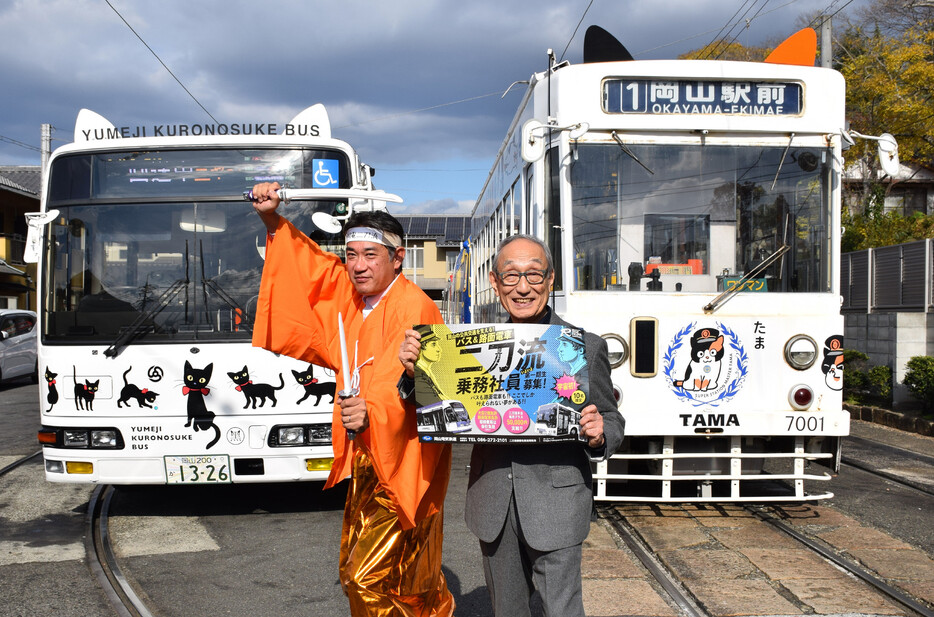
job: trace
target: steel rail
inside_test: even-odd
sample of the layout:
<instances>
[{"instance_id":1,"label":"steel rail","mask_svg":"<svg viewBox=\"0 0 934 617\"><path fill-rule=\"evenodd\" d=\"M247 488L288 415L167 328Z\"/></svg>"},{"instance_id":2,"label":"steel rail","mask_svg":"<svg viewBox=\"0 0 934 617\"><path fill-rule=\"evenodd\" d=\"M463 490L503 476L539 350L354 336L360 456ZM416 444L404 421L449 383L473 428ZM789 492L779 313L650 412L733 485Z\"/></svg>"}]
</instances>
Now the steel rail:
<instances>
[{"instance_id":1,"label":"steel rail","mask_svg":"<svg viewBox=\"0 0 934 617\"><path fill-rule=\"evenodd\" d=\"M106 596L117 613L121 617L153 617L147 606L134 591L120 569L113 551L109 530L109 510L114 491L112 485L101 485L94 490L89 501L87 519L87 531L85 545L89 567L97 578Z\"/></svg>"},{"instance_id":2,"label":"steel rail","mask_svg":"<svg viewBox=\"0 0 934 617\"><path fill-rule=\"evenodd\" d=\"M8 465L0 469L0 476L2 476L23 464L36 457L41 455L42 451L40 450L32 454L19 459Z\"/></svg>"},{"instance_id":3,"label":"steel rail","mask_svg":"<svg viewBox=\"0 0 934 617\"><path fill-rule=\"evenodd\" d=\"M920 603L898 588L890 584L867 569L827 548L822 544L793 528L774 516L766 512L758 506L747 506L746 509L798 541L827 560L857 577L883 593L905 607L925 617L934 617L934 610Z\"/></svg>"},{"instance_id":4,"label":"steel rail","mask_svg":"<svg viewBox=\"0 0 934 617\"><path fill-rule=\"evenodd\" d=\"M614 507L597 506L600 517L607 521L619 535L648 571L655 578L671 600L686 617L709 617L708 613L701 609L696 600L690 593L681 586L677 578L654 557L652 551Z\"/></svg>"}]
</instances>

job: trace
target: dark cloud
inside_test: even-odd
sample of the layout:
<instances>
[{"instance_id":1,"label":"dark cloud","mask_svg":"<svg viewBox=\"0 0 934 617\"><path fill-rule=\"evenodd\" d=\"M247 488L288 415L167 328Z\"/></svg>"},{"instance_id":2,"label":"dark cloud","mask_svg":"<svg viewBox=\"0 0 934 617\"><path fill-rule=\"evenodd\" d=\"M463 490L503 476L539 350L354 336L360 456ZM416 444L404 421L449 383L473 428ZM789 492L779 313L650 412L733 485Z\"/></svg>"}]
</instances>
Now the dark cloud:
<instances>
[{"instance_id":1,"label":"dark cloud","mask_svg":"<svg viewBox=\"0 0 934 617\"><path fill-rule=\"evenodd\" d=\"M568 59L579 62L585 26L597 23L616 35L639 58L669 58L709 42L743 3L718 0L667 0L656 3L595 0L572 42L571 37L588 3L562 0L458 1L399 0L391 3L360 0L326 3L297 0L217 0L150 2L110 1L137 34L105 3L98 0L22 0L0 4L0 58L1 136L38 147L41 123L56 126L54 147L71 140L75 116L82 106L94 110L120 126L211 121L199 103L219 122L285 122L306 106L320 102L327 105L336 137L349 141L375 166L435 166L438 160L463 159L487 167L498 148L522 93L516 89L503 100L496 93L546 67L546 49L551 48ZM792 33L797 15L823 7L830 1L802 0L770 10L735 32L740 43L753 44ZM0 164L36 164L40 153L0 140ZM438 194L418 207L446 208L465 191L478 192L486 174L478 174L471 189L462 185L463 176L451 182L453 199ZM138 33L176 75L170 75L138 38ZM183 82L197 102L174 79Z\"/></svg>"}]
</instances>

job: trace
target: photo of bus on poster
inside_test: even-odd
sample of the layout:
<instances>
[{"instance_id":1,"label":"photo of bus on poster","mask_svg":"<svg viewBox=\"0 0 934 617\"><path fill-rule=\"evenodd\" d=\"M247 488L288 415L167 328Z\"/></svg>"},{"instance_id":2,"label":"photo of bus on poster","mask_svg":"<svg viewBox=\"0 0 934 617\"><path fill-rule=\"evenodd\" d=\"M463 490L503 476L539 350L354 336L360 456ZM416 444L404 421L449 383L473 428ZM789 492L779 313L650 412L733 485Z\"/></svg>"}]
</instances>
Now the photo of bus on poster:
<instances>
[{"instance_id":1,"label":"photo of bus on poster","mask_svg":"<svg viewBox=\"0 0 934 617\"><path fill-rule=\"evenodd\" d=\"M464 324L460 325L423 325L416 328L421 336L421 351L415 366L415 394L419 438L423 441L474 443L533 443L579 439L579 422L581 411L589 402L589 385L583 331L576 328L544 324Z\"/></svg>"}]
</instances>

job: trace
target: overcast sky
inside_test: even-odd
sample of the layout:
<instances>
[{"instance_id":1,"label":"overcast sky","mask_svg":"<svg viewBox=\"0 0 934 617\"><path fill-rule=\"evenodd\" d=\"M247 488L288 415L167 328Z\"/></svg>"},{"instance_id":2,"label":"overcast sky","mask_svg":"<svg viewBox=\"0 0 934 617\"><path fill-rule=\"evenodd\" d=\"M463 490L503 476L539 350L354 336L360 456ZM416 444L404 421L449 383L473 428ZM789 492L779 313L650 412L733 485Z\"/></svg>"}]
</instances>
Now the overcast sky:
<instances>
[{"instance_id":1,"label":"overcast sky","mask_svg":"<svg viewBox=\"0 0 934 617\"><path fill-rule=\"evenodd\" d=\"M668 59L711 42L721 30L746 45L774 44L799 29L799 17L829 8L830 13L847 5L847 0L344 0L333 1L265 0L83 0L0 0L0 165L39 164L40 124L54 126L52 149L72 141L76 112L85 106L120 126L209 122L286 123L299 111L319 101L328 108L334 137L348 141L376 171L377 187L404 196L406 207L393 207L394 212L469 213L521 97L521 86L503 98L499 96L511 84L545 68L547 48L575 64L581 61L583 36L588 25L599 25L615 35L637 59Z\"/></svg>"}]
</instances>

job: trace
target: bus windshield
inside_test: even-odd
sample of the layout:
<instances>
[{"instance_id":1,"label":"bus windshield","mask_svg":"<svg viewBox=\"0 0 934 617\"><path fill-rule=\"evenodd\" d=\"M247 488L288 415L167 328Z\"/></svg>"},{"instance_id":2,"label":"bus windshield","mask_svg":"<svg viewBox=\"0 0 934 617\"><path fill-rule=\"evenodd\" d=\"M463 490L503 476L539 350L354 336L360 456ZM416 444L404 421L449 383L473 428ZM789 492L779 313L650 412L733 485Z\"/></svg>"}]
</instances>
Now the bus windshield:
<instances>
[{"instance_id":1,"label":"bus windshield","mask_svg":"<svg viewBox=\"0 0 934 617\"><path fill-rule=\"evenodd\" d=\"M50 239L46 263L47 291L43 309L43 333L45 342L91 342L112 344L131 328L135 338L149 342L250 339L267 241L266 229L248 201L234 201L151 203L124 203L59 207L60 215L49 227ZM280 207L280 213L330 251L343 254L340 235L324 234L310 222L314 211L334 212L336 202L294 202Z\"/></svg>"},{"instance_id":2,"label":"bus windshield","mask_svg":"<svg viewBox=\"0 0 934 617\"><path fill-rule=\"evenodd\" d=\"M259 181L274 181L291 188L349 188L352 182L348 157L340 150L305 148L236 148L232 147L113 151L65 154L51 161L47 207L61 213L48 227L48 250L44 270L46 295L42 315L44 343L87 342L110 344L109 351L136 340L151 342L210 340L250 340L266 245L266 229L242 194ZM341 237L318 230L310 220L313 212L335 213L339 203L304 201L281 206L279 212L325 248L343 255Z\"/></svg>"},{"instance_id":3,"label":"bus windshield","mask_svg":"<svg viewBox=\"0 0 934 617\"><path fill-rule=\"evenodd\" d=\"M672 145L627 145L628 152L616 144L580 144L570 175L573 200L574 288L580 290L658 290L668 292L720 292L740 283L742 277L787 245L790 249L772 264L741 285L744 290L762 292L827 292L831 289L830 237L831 150L818 148L766 146Z\"/></svg>"}]
</instances>

